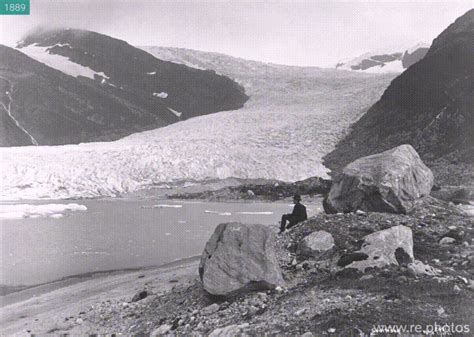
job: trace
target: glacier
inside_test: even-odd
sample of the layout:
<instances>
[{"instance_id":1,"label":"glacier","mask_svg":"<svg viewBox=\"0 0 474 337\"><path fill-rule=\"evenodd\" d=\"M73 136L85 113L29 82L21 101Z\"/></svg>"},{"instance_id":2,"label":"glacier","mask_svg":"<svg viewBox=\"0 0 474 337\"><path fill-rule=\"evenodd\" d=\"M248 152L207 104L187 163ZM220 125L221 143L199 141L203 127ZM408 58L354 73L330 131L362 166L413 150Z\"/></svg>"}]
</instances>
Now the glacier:
<instances>
[{"instance_id":1,"label":"glacier","mask_svg":"<svg viewBox=\"0 0 474 337\"><path fill-rule=\"evenodd\" d=\"M240 59L220 54L171 49L160 56L160 48L148 51L159 58L215 71L231 77L244 86L250 99L241 110L221 112L189 119L161 128L134 134L113 142L86 143L74 145L0 148L0 158L2 169L0 176L0 200L40 199L67 199L113 197L162 184L188 181L192 182L233 177L277 179L287 181L295 181L314 176L327 177L328 170L322 163L322 157L333 149L338 139L344 136L349 126L361 116L381 95L395 75L383 75L361 74L330 69L296 67L268 64Z\"/></svg>"}]
</instances>

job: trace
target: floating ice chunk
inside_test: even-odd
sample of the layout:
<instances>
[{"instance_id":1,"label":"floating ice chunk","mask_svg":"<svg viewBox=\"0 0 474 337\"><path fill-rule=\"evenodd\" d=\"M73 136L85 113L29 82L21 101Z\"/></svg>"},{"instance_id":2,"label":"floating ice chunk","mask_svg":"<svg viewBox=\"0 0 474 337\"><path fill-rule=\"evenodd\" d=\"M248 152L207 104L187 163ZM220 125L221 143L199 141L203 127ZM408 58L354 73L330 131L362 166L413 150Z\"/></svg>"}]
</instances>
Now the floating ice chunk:
<instances>
[{"instance_id":1,"label":"floating ice chunk","mask_svg":"<svg viewBox=\"0 0 474 337\"><path fill-rule=\"evenodd\" d=\"M73 203L68 204L46 204L42 205L24 204L0 205L0 219L15 219L30 218L47 217L58 218L62 217L64 212L69 211L86 211L87 207L86 206Z\"/></svg>"},{"instance_id":2,"label":"floating ice chunk","mask_svg":"<svg viewBox=\"0 0 474 337\"><path fill-rule=\"evenodd\" d=\"M156 204L158 205L146 206L145 206L140 207L146 209L163 208L182 208L183 205L177 204Z\"/></svg>"},{"instance_id":3,"label":"floating ice chunk","mask_svg":"<svg viewBox=\"0 0 474 337\"><path fill-rule=\"evenodd\" d=\"M153 205L154 208L181 208L184 206L180 204L156 204L158 205Z\"/></svg>"},{"instance_id":4,"label":"floating ice chunk","mask_svg":"<svg viewBox=\"0 0 474 337\"><path fill-rule=\"evenodd\" d=\"M242 212L237 212L237 214L248 215L273 215L274 213L270 211L240 211Z\"/></svg>"},{"instance_id":5,"label":"floating ice chunk","mask_svg":"<svg viewBox=\"0 0 474 337\"><path fill-rule=\"evenodd\" d=\"M152 72L147 72L147 75L155 75L156 73L156 71Z\"/></svg>"},{"instance_id":6,"label":"floating ice chunk","mask_svg":"<svg viewBox=\"0 0 474 337\"><path fill-rule=\"evenodd\" d=\"M2 212L4 211L0 212L0 219L21 219L25 217L25 213L23 212Z\"/></svg>"},{"instance_id":7,"label":"floating ice chunk","mask_svg":"<svg viewBox=\"0 0 474 337\"><path fill-rule=\"evenodd\" d=\"M164 92L156 93L157 92L153 93L153 96L161 98L166 98L168 97L168 93Z\"/></svg>"},{"instance_id":8,"label":"floating ice chunk","mask_svg":"<svg viewBox=\"0 0 474 337\"><path fill-rule=\"evenodd\" d=\"M74 255L88 256L95 255L111 255L110 253L103 251L74 251L73 254Z\"/></svg>"},{"instance_id":9,"label":"floating ice chunk","mask_svg":"<svg viewBox=\"0 0 474 337\"><path fill-rule=\"evenodd\" d=\"M205 210L204 213L213 214L214 214L225 216L229 216L233 214L230 212L221 212L217 211Z\"/></svg>"}]
</instances>

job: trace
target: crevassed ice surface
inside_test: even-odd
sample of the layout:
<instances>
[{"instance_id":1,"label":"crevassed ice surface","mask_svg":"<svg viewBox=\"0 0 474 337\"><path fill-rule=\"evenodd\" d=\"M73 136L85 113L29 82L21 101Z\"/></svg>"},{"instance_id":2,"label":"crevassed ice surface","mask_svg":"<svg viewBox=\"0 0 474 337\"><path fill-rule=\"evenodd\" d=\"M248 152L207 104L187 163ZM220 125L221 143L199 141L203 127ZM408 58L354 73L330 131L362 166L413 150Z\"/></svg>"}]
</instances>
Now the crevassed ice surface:
<instances>
[{"instance_id":1,"label":"crevassed ice surface","mask_svg":"<svg viewBox=\"0 0 474 337\"><path fill-rule=\"evenodd\" d=\"M114 142L90 143L75 145L1 148L0 198L4 200L51 198L57 199L66 198L113 196L162 183L181 181L200 181L208 179L233 177L250 178L270 178L288 181L294 181L313 176L327 176L328 171L322 164L322 157L332 149L350 125L371 105L379 98L394 76L357 74L351 72L271 65L229 57L224 55L175 49L152 48L151 52L160 57L160 50L165 50L169 55L161 58L214 70L233 78L243 85L251 98L241 110L222 112L194 118L159 129L134 134Z\"/></svg>"}]
</instances>

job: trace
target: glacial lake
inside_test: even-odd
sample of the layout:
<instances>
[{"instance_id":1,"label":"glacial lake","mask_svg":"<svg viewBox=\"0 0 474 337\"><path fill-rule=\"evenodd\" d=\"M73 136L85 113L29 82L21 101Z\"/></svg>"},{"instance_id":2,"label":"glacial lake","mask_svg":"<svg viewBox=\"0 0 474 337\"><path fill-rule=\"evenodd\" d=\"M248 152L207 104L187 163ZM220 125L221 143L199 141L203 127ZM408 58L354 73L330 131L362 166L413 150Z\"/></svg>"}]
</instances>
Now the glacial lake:
<instances>
[{"instance_id":1,"label":"glacial lake","mask_svg":"<svg viewBox=\"0 0 474 337\"><path fill-rule=\"evenodd\" d=\"M83 210L65 211L47 216L34 215L24 218L0 218L0 241L1 247L0 284L9 286L24 285L34 285L60 279L68 276L100 271L156 266L201 254L205 244L218 224L226 222L258 223L275 227L275 233L282 214L291 212L292 206L290 202L267 203L263 202L248 203L238 202L226 203L168 200L95 199L97 200L24 201L12 203L2 202L0 207L6 208L16 204L26 204L47 208L54 204L64 205L73 203L81 206ZM309 216L321 212L322 204L319 200L306 205Z\"/></svg>"}]
</instances>

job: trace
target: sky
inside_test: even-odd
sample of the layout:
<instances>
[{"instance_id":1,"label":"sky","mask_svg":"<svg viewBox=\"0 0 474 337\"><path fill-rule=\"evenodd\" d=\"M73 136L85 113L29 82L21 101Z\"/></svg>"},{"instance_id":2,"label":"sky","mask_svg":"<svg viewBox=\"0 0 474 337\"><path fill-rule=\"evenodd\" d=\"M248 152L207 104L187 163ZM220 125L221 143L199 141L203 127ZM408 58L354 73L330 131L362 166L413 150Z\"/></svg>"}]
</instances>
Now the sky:
<instances>
[{"instance_id":1,"label":"sky","mask_svg":"<svg viewBox=\"0 0 474 337\"><path fill-rule=\"evenodd\" d=\"M355 57L370 51L400 51L421 42L430 43L435 37L458 17L474 7L474 0L431 2L427 1L417 2L404 0L396 2L374 1L215 1L101 0L31 0L31 12L30 16L0 16L0 43L12 46L27 32L39 26L46 26L88 29L127 41L133 45L152 45L178 47L218 52L249 59L282 64L306 66L332 66L342 59Z\"/></svg>"}]
</instances>

